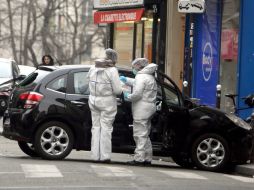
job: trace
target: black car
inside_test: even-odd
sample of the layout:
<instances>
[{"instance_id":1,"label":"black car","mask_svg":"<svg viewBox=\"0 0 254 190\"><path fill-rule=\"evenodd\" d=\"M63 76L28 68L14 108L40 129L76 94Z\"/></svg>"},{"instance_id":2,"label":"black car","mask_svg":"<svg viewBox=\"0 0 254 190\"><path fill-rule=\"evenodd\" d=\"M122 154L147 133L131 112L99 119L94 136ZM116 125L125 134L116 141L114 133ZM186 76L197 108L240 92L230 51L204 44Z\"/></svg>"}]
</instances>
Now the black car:
<instances>
[{"instance_id":1,"label":"black car","mask_svg":"<svg viewBox=\"0 0 254 190\"><path fill-rule=\"evenodd\" d=\"M19 84L13 91L9 100L9 106L3 118L3 136L17 141L22 151L31 156L39 156L45 159L63 159L70 153L72 149L81 150L90 150L91 132L91 117L88 102L89 93L88 82L86 78L90 66L72 66L65 66L41 67ZM176 163L184 167L197 167L201 169L212 171L218 171L224 168L231 163L239 164L248 161L253 144L253 131L250 126L241 119L233 115L227 114L217 109L192 103L190 99L183 96L180 90L170 78L164 74L157 73L158 90L157 99L157 111L154 115L152 121L152 127L150 136L153 146L153 154L159 156L172 157ZM131 103L126 101L122 96L118 98L118 112L114 124L114 128L112 138L112 144L113 152L126 153L133 153L135 146L132 134L132 126ZM130 70L118 68L120 75L134 77Z\"/></svg>"}]
</instances>

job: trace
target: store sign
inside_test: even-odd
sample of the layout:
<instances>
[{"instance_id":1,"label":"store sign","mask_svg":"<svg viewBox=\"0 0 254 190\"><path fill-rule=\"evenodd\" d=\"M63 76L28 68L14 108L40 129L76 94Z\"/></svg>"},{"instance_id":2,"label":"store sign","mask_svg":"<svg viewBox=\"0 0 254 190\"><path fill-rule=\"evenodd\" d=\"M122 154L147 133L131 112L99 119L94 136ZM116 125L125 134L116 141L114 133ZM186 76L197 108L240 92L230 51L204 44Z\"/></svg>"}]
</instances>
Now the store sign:
<instances>
[{"instance_id":1,"label":"store sign","mask_svg":"<svg viewBox=\"0 0 254 190\"><path fill-rule=\"evenodd\" d=\"M98 11L94 13L94 22L95 24L104 23L124 22L125 21L140 21L143 13L144 12L144 8L140 8L142 9L132 9L126 10L108 11Z\"/></svg>"},{"instance_id":2,"label":"store sign","mask_svg":"<svg viewBox=\"0 0 254 190\"><path fill-rule=\"evenodd\" d=\"M194 29L196 30L195 42L194 43L195 45L193 54L195 55L193 63L194 63L193 68L195 69L193 73L194 83L194 89L193 91L194 97L200 99L201 104L209 105L215 107L216 105L216 85L218 84L219 74L219 69L220 53L219 49L220 43L220 26L221 18L220 9L220 2L214 3L214 1L206 1L207 8L205 13L201 15L194 15L195 22L196 20Z\"/></svg>"},{"instance_id":3,"label":"store sign","mask_svg":"<svg viewBox=\"0 0 254 190\"><path fill-rule=\"evenodd\" d=\"M128 7L139 6L143 6L144 2L144 0L94 0L94 9L100 9L111 8Z\"/></svg>"},{"instance_id":4,"label":"store sign","mask_svg":"<svg viewBox=\"0 0 254 190\"><path fill-rule=\"evenodd\" d=\"M223 29L221 33L221 56L223 60L237 60L238 52L238 30L234 29Z\"/></svg>"},{"instance_id":5,"label":"store sign","mask_svg":"<svg viewBox=\"0 0 254 190\"><path fill-rule=\"evenodd\" d=\"M204 47L203 51L202 62L202 68L203 78L205 81L209 81L211 77L212 69L212 67L213 63L212 65L213 58L212 47L210 42L207 42Z\"/></svg>"},{"instance_id":6,"label":"store sign","mask_svg":"<svg viewBox=\"0 0 254 190\"><path fill-rule=\"evenodd\" d=\"M185 13L203 13L205 10L205 1L203 0L179 0L178 3L178 12Z\"/></svg>"}]
</instances>

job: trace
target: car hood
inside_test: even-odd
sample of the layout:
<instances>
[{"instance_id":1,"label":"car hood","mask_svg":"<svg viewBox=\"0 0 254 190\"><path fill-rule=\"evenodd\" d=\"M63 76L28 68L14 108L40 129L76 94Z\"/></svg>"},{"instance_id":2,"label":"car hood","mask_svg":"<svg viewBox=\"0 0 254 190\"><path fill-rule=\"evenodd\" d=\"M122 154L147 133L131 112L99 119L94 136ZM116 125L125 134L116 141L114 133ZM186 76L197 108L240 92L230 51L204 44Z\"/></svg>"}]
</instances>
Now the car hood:
<instances>
[{"instance_id":1,"label":"car hood","mask_svg":"<svg viewBox=\"0 0 254 190\"><path fill-rule=\"evenodd\" d=\"M226 115L226 113L221 110L207 106L203 105L199 105L194 108L189 110L190 117L192 121L201 121L197 123L199 124L203 122L206 122L209 126L214 127L219 127L219 128L227 126L226 127L228 128L237 127Z\"/></svg>"}]
</instances>

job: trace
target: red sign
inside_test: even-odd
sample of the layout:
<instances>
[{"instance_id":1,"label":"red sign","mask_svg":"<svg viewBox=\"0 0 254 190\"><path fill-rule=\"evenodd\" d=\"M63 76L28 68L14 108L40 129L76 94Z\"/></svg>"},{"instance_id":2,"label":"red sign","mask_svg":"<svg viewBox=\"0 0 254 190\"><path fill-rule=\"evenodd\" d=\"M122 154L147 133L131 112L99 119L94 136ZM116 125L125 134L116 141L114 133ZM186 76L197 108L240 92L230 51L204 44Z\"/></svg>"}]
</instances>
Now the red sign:
<instances>
[{"instance_id":1,"label":"red sign","mask_svg":"<svg viewBox=\"0 0 254 190\"><path fill-rule=\"evenodd\" d=\"M140 8L142 9L131 9L125 10L107 11L98 11L94 13L94 22L95 24L102 23L112 23L116 22L133 21L137 21L141 20L142 15L144 11L144 8Z\"/></svg>"},{"instance_id":2,"label":"red sign","mask_svg":"<svg viewBox=\"0 0 254 190\"><path fill-rule=\"evenodd\" d=\"M238 30L234 29L224 29L223 31L222 29L221 40L221 55L222 59L227 60L237 60L238 52Z\"/></svg>"}]
</instances>

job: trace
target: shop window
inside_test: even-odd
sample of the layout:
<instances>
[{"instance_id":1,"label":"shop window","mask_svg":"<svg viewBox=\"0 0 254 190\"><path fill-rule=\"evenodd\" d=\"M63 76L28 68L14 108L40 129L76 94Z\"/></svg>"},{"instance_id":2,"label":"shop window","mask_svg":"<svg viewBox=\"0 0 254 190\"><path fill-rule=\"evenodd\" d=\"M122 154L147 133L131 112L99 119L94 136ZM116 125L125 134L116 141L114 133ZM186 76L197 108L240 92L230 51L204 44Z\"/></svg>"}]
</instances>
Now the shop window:
<instances>
[{"instance_id":1,"label":"shop window","mask_svg":"<svg viewBox=\"0 0 254 190\"><path fill-rule=\"evenodd\" d=\"M130 66L130 64L132 61L133 39L133 35L134 23L132 22L121 22L119 23L115 23L114 28L114 49L116 49L118 53L118 64L121 65Z\"/></svg>"},{"instance_id":2,"label":"shop window","mask_svg":"<svg viewBox=\"0 0 254 190\"><path fill-rule=\"evenodd\" d=\"M237 78L237 71L238 49L238 45L239 23L239 11L240 1L230 0L225 0L223 5L222 16L222 21L221 42L221 46L220 69L220 84L222 85L221 106L222 109L227 112L233 112L233 104L231 99L225 97L225 94L232 93L236 94Z\"/></svg>"}]
</instances>

